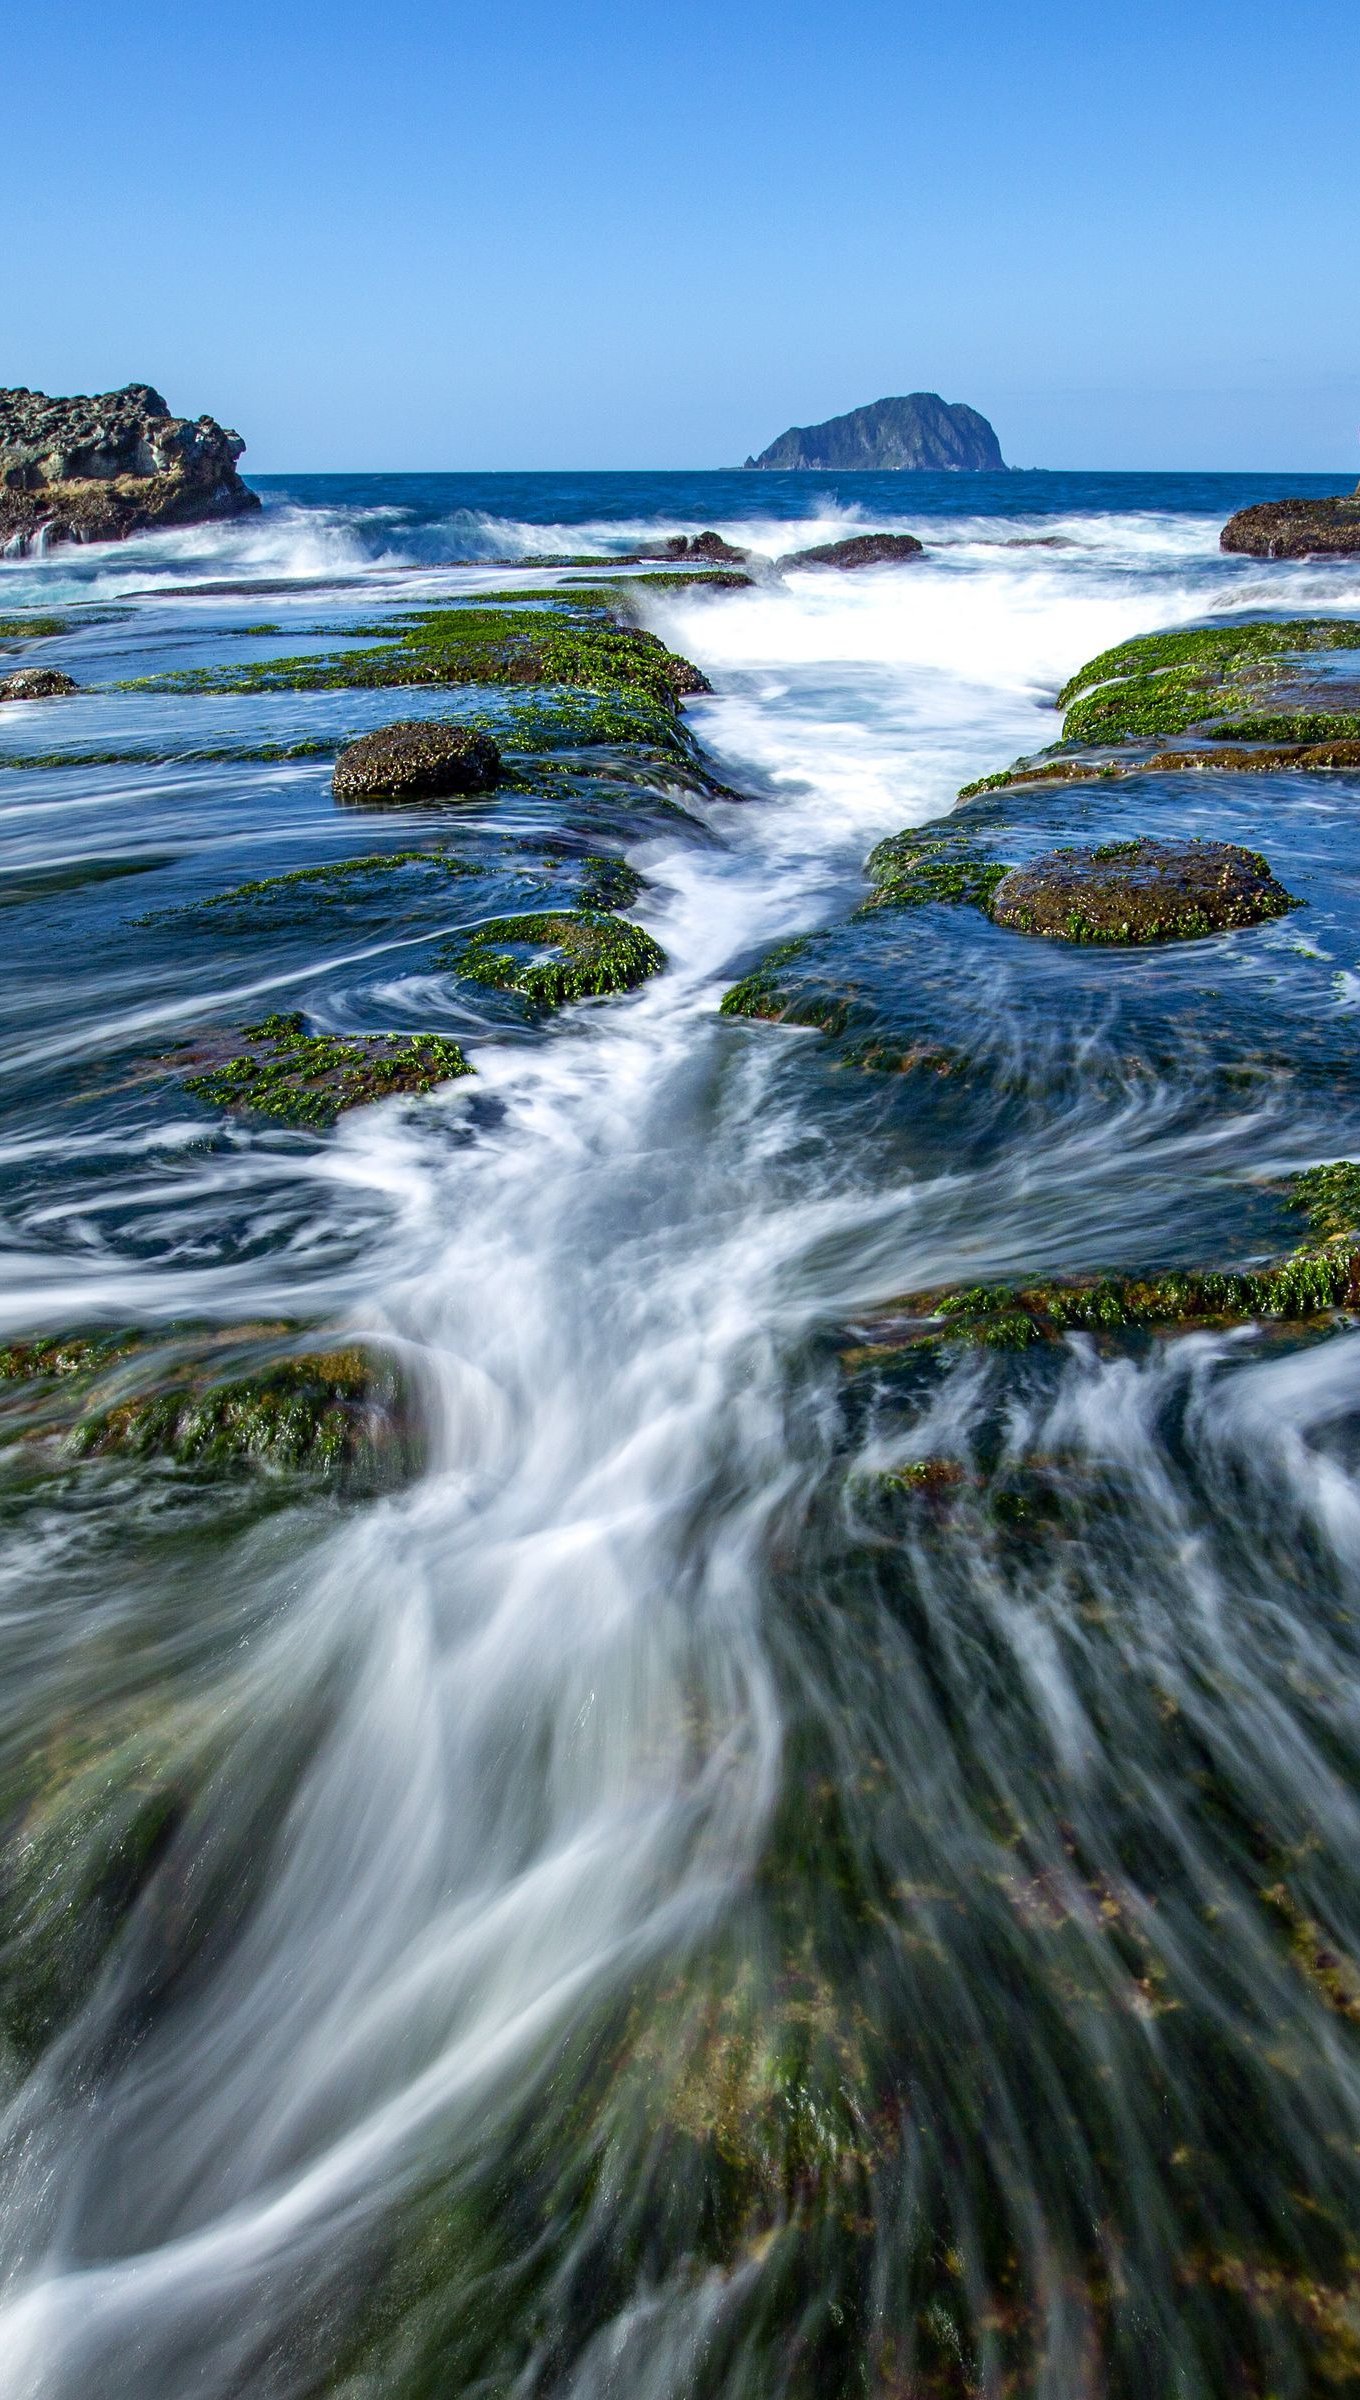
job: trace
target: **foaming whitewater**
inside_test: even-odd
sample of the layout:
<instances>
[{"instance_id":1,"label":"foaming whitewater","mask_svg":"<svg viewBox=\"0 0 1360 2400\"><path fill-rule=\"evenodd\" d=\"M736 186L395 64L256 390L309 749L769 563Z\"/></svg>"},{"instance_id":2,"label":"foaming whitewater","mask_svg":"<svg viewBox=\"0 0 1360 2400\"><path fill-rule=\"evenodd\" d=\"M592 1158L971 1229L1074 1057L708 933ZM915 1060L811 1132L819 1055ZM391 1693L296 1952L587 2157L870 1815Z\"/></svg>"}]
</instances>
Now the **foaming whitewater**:
<instances>
[{"instance_id":1,"label":"foaming whitewater","mask_svg":"<svg viewBox=\"0 0 1360 2400\"><path fill-rule=\"evenodd\" d=\"M720 1022L719 993L760 948L852 906L869 844L946 809L959 783L1053 739L1055 690L1083 659L1133 633L1223 610L1360 607L1360 580L1220 559L1209 514L1030 509L940 516L940 571L817 576L650 602L649 623L712 679L689 721L745 800L706 803L707 841L653 834L631 851L670 971L636 996L570 1012L543 1042L482 1041L475 1087L353 1115L321 1151L267 1141L196 1150L191 1126L142 1134L131 1104L107 1189L80 1181L95 1143L43 1111L6 1141L7 1167L42 1170L2 1229L0 1322L235 1320L305 1304L393 1345L420 1391L430 1455L413 1488L338 1513L302 1506L221 1536L210 1569L146 1531L158 1502L111 1469L82 1521L28 1530L6 1573L7 1718L39 1691L52 1726L105 1681L128 1751L184 1790L160 1882L74 2020L8 2094L0 2139L0 2393L8 2400L314 2393L793 2394L819 2311L855 2324L869 2390L1005 2390L995 2324L967 2380L924 2382L882 2329L943 2305L899 2283L917 2255L999 2323L998 2239L1043 2322L1028 2388L1054 2400L1131 2387L1072 2274L1076 2221L1103 2229L1110 2287L1133 2290L1161 2391L1214 2392L1162 2179L1160 2115L1195 2159L1224 2136L1214 2065L1264 2112L1247 2049L1234 2050L1212 1928L1229 1924L1264 2042L1297 2002L1288 1967L1242 1919L1237 1831L1223 1847L1194 1793L1353 1854L1360 1507L1347 1435L1360 1399L1357 1336L1281 1361L1244 1338L1195 1336L1140 1364L1072 1344L1051 1381L997 1400L997 1366L976 1356L945 1375L911 1422L841 1419L830 1343L896 1292L1033 1263L1075 1208L1114 1228L1131 1158L1171 1179L1191 1150L1258 1142L1274 1101L1194 1122L1166 1089L1077 1096L1037 1153L1024 1125L983 1171L917 1172L864 1128L817 1120L790 1065L817 1036ZM254 527L130 543L117 560L22 562L15 593L104 599L209 580L409 578L419 592L479 589L478 559L624 549L708 519L627 496L570 520L280 498ZM809 2058L825 2038L846 2093L876 2023L894 2025L903 2081L855 2129L833 2205L816 2184L816 2127L780 2120L791 2164L778 2218L722 2257L647 2109L665 2091L695 2140L692 2065L718 2028L733 2082L754 2080L745 2018L789 1998ZM947 1453L978 1496L1039 1455L1081 1523L1008 1570L979 1526L917 1550L913 1609L899 1610L856 1514L864 1479ZM1311 2031L1287 2120L1271 2121L1282 2189L1323 2149L1339 2205L1360 2131L1360 2074L1338 2031ZM144 1028L188 1027L223 1001L208 959L173 990L14 1034L0 1070L22 1080ZM456 2323L421 2350L434 2287L413 2269L384 2346L355 2348L367 2293L436 2225ZM791 527L756 500L723 533L764 556L896 517L838 500ZM27 798L54 859L98 845L125 793ZM325 971L397 1006L413 998L401 938L332 949ZM892 1920L892 1953L857 1985L833 1896L854 1874L856 1926ZM1196 1759L1155 1788L1148 1743L1174 1722ZM1195 1991L1223 2047L1176 2048ZM1287 1571L1291 1543L1331 1605L1310 1615ZM1179 1897L1147 1899L1153 1826ZM1043 1995L1016 1924L1054 1944ZM790 1865L790 1818L806 1818L806 1888ZM795 2235L814 2244L796 2302L787 2257ZM240 1003L291 1005L286 974ZM1009 1039L1002 991L972 1005ZM1114 2231L1109 2194L1122 2173L1130 2224Z\"/></svg>"}]
</instances>

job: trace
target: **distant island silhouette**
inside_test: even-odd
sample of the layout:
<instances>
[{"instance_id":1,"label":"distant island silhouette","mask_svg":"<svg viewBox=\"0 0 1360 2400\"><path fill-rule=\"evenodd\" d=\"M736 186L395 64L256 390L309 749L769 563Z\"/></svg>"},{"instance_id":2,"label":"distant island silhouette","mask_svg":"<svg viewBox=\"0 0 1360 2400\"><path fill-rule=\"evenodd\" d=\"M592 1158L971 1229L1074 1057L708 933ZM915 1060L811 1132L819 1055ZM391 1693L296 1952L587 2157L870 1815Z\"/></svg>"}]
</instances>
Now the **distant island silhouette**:
<instances>
[{"instance_id":1,"label":"distant island silhouette","mask_svg":"<svg viewBox=\"0 0 1360 2400\"><path fill-rule=\"evenodd\" d=\"M812 470L891 471L1005 471L1005 465L993 427L980 413L963 403L945 403L937 393L922 392L885 398L814 425L791 427L756 457L747 456L745 468L784 471Z\"/></svg>"}]
</instances>

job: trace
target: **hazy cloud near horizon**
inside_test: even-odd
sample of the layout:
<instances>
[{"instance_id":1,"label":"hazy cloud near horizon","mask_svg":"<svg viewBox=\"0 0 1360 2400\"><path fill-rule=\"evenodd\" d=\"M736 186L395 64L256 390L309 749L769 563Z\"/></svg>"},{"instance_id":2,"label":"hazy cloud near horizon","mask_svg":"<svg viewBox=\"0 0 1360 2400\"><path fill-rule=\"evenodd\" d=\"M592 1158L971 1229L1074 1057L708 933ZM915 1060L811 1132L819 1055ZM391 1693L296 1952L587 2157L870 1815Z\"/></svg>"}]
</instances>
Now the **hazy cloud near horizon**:
<instances>
[{"instance_id":1,"label":"hazy cloud near horizon","mask_svg":"<svg viewBox=\"0 0 1360 2400\"><path fill-rule=\"evenodd\" d=\"M0 166L10 238L0 379L63 392L152 379L182 411L212 410L246 434L249 470L735 465L784 430L888 394L926 387L983 410L1019 466L1360 471L1360 362L1346 285L1360 230L1351 123L1360 57L1360 11L1306 0L1290 14L1218 0L1113 20L1052 0L1023 15L984 0L968 16L864 0L834 14L801 0L723 10L698 0L681 17L589 0L503 0L498 10L400 0L379 21L347 0L296 18L247 0L231 19L177 18L172 39L119 46L88 0L53 0L43 22L43 81L63 107L15 111Z\"/></svg>"}]
</instances>

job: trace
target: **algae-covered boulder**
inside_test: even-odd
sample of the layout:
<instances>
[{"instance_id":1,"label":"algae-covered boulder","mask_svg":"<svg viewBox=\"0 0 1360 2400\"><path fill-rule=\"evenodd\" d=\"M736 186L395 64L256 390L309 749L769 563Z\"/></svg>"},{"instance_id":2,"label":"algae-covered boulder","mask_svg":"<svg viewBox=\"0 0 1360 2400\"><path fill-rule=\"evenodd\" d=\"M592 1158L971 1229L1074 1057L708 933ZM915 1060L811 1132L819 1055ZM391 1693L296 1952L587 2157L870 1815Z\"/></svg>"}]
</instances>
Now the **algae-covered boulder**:
<instances>
[{"instance_id":1,"label":"algae-covered boulder","mask_svg":"<svg viewBox=\"0 0 1360 2400\"><path fill-rule=\"evenodd\" d=\"M61 696L76 692L79 688L72 678L59 670L51 668L35 667L19 670L0 680L0 702L32 700Z\"/></svg>"},{"instance_id":2,"label":"algae-covered boulder","mask_svg":"<svg viewBox=\"0 0 1360 2400\"><path fill-rule=\"evenodd\" d=\"M780 568L808 567L850 570L885 564L902 563L924 555L924 544L911 534L878 533L853 537L837 542L812 547L783 556L777 561Z\"/></svg>"},{"instance_id":3,"label":"algae-covered boulder","mask_svg":"<svg viewBox=\"0 0 1360 2400\"><path fill-rule=\"evenodd\" d=\"M1273 559L1290 559L1311 556L1360 554L1360 486L1355 493L1314 499L1292 498L1258 504L1237 512L1220 533L1220 545L1223 551Z\"/></svg>"},{"instance_id":4,"label":"algae-covered boulder","mask_svg":"<svg viewBox=\"0 0 1360 2400\"><path fill-rule=\"evenodd\" d=\"M467 978L500 989L519 992L539 1008L551 1011L578 1000L629 991L667 966L666 953L643 928L606 910L543 911L485 922L453 944L441 961Z\"/></svg>"},{"instance_id":5,"label":"algae-covered boulder","mask_svg":"<svg viewBox=\"0 0 1360 2400\"><path fill-rule=\"evenodd\" d=\"M501 756L496 742L486 732L439 722L400 721L359 738L341 750L333 774L334 798L348 804L400 805L474 796L494 788L501 774Z\"/></svg>"},{"instance_id":6,"label":"algae-covered boulder","mask_svg":"<svg viewBox=\"0 0 1360 2400\"><path fill-rule=\"evenodd\" d=\"M182 1063L198 1070L187 1077L185 1089L218 1106L266 1117L300 1128L323 1131L350 1109L401 1094L428 1094L441 1084L473 1072L458 1043L440 1035L342 1037L308 1034L301 1012L274 1013L242 1030L235 1041L209 1045L185 1057Z\"/></svg>"},{"instance_id":7,"label":"algae-covered boulder","mask_svg":"<svg viewBox=\"0 0 1360 2400\"><path fill-rule=\"evenodd\" d=\"M1019 931L1072 942L1135 945L1190 939L1280 916L1297 903L1273 875L1264 857L1237 844L1200 841L1169 842L1142 837L1089 849L1059 849L1009 871L996 886L990 912L995 922Z\"/></svg>"}]
</instances>

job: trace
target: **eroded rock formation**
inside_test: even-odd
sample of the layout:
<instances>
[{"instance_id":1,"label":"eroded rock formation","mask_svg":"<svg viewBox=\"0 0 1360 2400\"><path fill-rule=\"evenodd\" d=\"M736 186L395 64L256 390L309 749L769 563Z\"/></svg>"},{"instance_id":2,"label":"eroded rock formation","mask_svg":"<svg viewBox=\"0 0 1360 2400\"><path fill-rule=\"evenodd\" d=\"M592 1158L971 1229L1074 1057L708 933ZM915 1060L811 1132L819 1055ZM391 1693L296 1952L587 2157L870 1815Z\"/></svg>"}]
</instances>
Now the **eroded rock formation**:
<instances>
[{"instance_id":1,"label":"eroded rock formation","mask_svg":"<svg viewBox=\"0 0 1360 2400\"><path fill-rule=\"evenodd\" d=\"M0 389L0 544L23 549L38 540L116 541L141 530L232 517L260 507L259 497L242 482L235 464L245 448L240 436L206 415L195 421L173 416L161 395L148 385L134 385L103 395L56 398L24 388Z\"/></svg>"}]
</instances>

